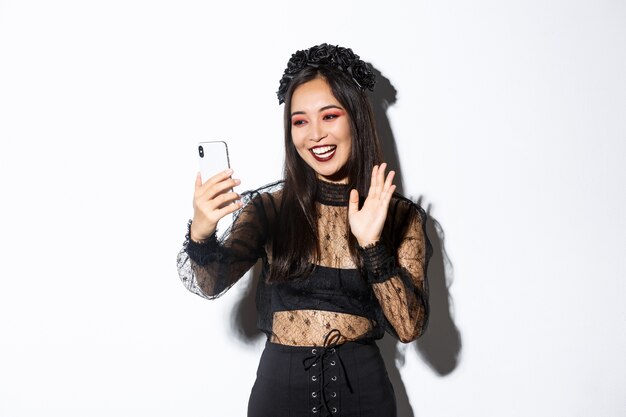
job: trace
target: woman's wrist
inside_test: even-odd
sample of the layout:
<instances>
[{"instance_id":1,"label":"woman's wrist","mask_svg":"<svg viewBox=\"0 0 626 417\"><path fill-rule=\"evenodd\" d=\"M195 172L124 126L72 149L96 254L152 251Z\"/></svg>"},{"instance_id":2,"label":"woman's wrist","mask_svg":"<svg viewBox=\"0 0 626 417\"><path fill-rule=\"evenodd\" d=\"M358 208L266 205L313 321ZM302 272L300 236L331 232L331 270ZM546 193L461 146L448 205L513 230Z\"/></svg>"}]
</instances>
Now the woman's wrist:
<instances>
[{"instance_id":1,"label":"woman's wrist","mask_svg":"<svg viewBox=\"0 0 626 417\"><path fill-rule=\"evenodd\" d=\"M388 251L387 245L380 241L376 241L375 243L365 246L358 247L363 261L363 265L367 273L367 278L370 283L382 282L388 279L394 272L396 268L395 259Z\"/></svg>"},{"instance_id":2,"label":"woman's wrist","mask_svg":"<svg viewBox=\"0 0 626 417\"><path fill-rule=\"evenodd\" d=\"M191 230L190 232L190 237L189 235L190 240L194 242L194 243L201 244L205 243L208 238L209 237L205 237L203 238L196 236Z\"/></svg>"},{"instance_id":3,"label":"woman's wrist","mask_svg":"<svg viewBox=\"0 0 626 417\"><path fill-rule=\"evenodd\" d=\"M202 266L206 265L210 262L215 260L216 253L219 249L219 243L215 232L204 240L197 240L193 238L190 230L192 222L191 219L188 224L188 230L184 246L186 252L191 260L198 265Z\"/></svg>"},{"instance_id":4,"label":"woman's wrist","mask_svg":"<svg viewBox=\"0 0 626 417\"><path fill-rule=\"evenodd\" d=\"M189 239L195 243L201 244L207 242L205 241L209 240L212 235L215 234L215 228L213 228L212 232L207 235L202 234L198 234L195 230L193 221L191 221L189 229Z\"/></svg>"},{"instance_id":5,"label":"woman's wrist","mask_svg":"<svg viewBox=\"0 0 626 417\"><path fill-rule=\"evenodd\" d=\"M373 241L357 241L359 247L364 249L365 248L374 246L380 241L376 240L371 240Z\"/></svg>"},{"instance_id":6,"label":"woman's wrist","mask_svg":"<svg viewBox=\"0 0 626 417\"><path fill-rule=\"evenodd\" d=\"M360 248L364 248L369 247L376 245L380 241L380 237L376 237L376 238L373 237L361 239L357 237L356 239L358 244Z\"/></svg>"}]
</instances>

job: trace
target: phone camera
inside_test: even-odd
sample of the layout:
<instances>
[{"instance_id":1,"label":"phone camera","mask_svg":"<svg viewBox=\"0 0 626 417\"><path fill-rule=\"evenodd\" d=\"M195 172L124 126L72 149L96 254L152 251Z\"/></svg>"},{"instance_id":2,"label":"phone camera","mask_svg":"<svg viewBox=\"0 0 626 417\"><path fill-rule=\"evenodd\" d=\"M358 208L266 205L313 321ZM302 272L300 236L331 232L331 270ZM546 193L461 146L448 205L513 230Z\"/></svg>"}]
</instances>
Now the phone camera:
<instances>
[{"instance_id":1,"label":"phone camera","mask_svg":"<svg viewBox=\"0 0 626 417\"><path fill-rule=\"evenodd\" d=\"M204 151L202 146L198 146L200 147L198 148L200 157L203 158L204 156Z\"/></svg>"}]
</instances>

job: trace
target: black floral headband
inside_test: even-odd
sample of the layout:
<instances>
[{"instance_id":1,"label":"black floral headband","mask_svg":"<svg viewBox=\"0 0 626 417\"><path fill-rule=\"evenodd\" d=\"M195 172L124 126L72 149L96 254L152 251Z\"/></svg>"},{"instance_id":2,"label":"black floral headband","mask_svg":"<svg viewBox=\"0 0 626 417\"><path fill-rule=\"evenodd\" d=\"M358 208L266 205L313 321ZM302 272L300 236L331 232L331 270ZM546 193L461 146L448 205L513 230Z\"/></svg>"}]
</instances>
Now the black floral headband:
<instances>
[{"instance_id":1,"label":"black floral headband","mask_svg":"<svg viewBox=\"0 0 626 417\"><path fill-rule=\"evenodd\" d=\"M302 70L307 66L314 67L327 66L336 68L351 76L353 80L361 90L368 89L372 91L375 84L375 76L369 64L362 61L358 55L354 54L350 48L336 46L325 44L314 46L306 50L299 50L292 55L288 63L280 83L277 93L279 104L284 103L287 90L292 79Z\"/></svg>"}]
</instances>

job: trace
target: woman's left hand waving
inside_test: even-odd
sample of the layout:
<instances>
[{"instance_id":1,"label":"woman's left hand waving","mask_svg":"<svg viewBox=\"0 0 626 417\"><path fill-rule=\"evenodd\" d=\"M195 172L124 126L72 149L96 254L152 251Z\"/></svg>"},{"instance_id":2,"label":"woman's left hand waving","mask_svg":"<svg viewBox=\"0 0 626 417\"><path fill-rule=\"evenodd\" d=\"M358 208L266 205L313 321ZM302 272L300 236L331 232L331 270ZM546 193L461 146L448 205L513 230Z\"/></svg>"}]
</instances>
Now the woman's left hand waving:
<instances>
[{"instance_id":1,"label":"woman's left hand waving","mask_svg":"<svg viewBox=\"0 0 626 417\"><path fill-rule=\"evenodd\" d=\"M388 164L384 163L379 166L374 166L372 171L371 182L367 197L361 209L358 208L359 198L358 190L351 190L348 211L349 224L351 231L356 238L360 246L363 247L376 243L380 238L387 215L389 204L396 187L392 182L395 174L395 171L390 171L385 179L385 170Z\"/></svg>"}]
</instances>

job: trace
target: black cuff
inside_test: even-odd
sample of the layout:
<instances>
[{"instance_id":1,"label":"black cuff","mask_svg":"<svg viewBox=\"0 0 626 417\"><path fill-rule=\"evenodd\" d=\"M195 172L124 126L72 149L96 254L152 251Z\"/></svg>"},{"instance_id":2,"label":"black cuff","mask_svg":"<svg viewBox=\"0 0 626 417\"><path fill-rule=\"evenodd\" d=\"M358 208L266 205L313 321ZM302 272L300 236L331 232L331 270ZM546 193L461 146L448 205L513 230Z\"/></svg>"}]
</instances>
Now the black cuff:
<instances>
[{"instance_id":1,"label":"black cuff","mask_svg":"<svg viewBox=\"0 0 626 417\"><path fill-rule=\"evenodd\" d=\"M185 237L184 247L186 252L191 260L198 265L203 266L212 261L218 260L220 258L219 253L219 243L215 232L207 239L200 242L196 242L190 238L190 229L192 222L190 219L187 226L187 233Z\"/></svg>"},{"instance_id":2,"label":"black cuff","mask_svg":"<svg viewBox=\"0 0 626 417\"><path fill-rule=\"evenodd\" d=\"M357 247L363 260L364 265L366 272L368 283L377 283L384 282L392 276L397 275L397 268L395 258L388 253L386 245L385 245L379 241L371 245L364 247Z\"/></svg>"}]
</instances>

